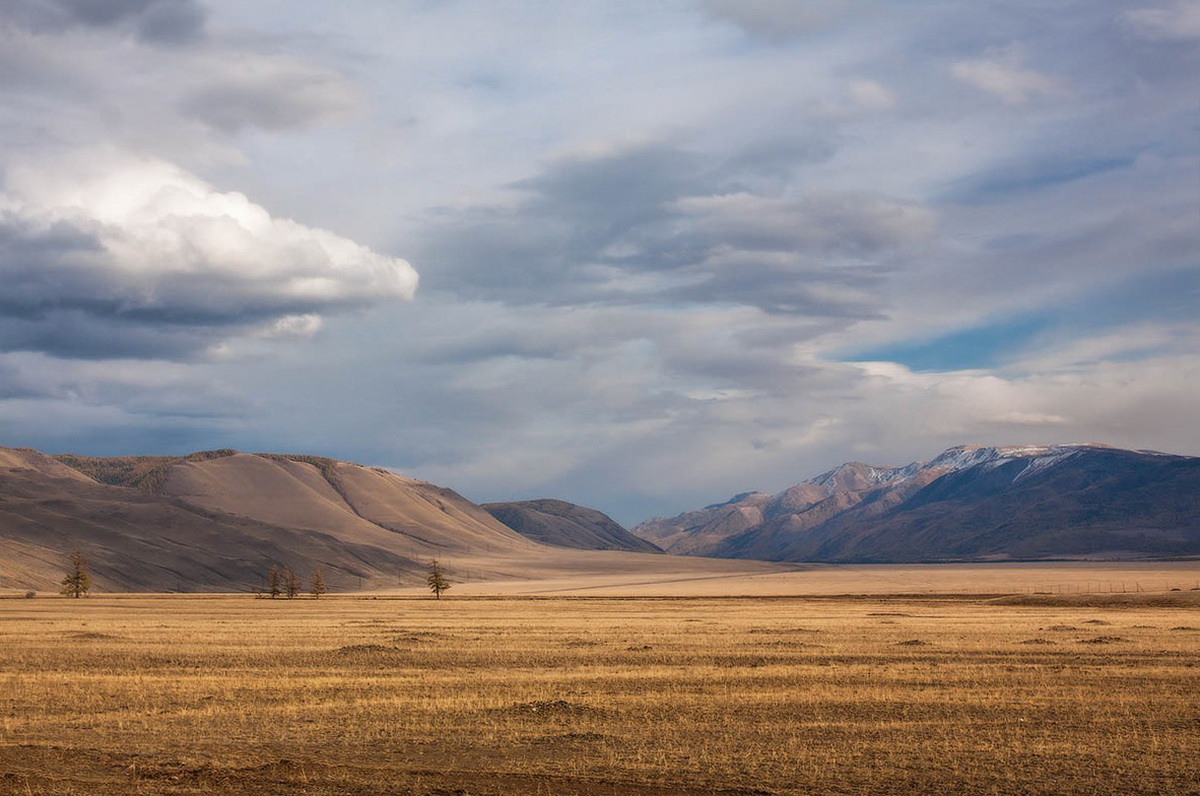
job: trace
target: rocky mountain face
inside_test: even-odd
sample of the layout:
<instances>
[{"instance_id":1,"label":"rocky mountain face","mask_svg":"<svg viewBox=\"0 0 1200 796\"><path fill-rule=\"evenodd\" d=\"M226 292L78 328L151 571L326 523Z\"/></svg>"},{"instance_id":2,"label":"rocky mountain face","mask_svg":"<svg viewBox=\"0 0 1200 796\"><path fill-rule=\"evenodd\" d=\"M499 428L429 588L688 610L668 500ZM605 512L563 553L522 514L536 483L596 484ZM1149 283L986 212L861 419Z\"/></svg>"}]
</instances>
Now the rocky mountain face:
<instances>
[{"instance_id":1,"label":"rocky mountain face","mask_svg":"<svg viewBox=\"0 0 1200 796\"><path fill-rule=\"evenodd\" d=\"M678 554L787 561L878 562L1076 558L1103 559L1200 555L1200 458L1118 449L1096 444L1010 447L961 446L946 451L931 461L884 468L853 461L774 495L750 493L676 517L652 519L632 532Z\"/></svg>"},{"instance_id":2,"label":"rocky mountain face","mask_svg":"<svg viewBox=\"0 0 1200 796\"><path fill-rule=\"evenodd\" d=\"M596 510L559 500L543 499L527 501L503 502L481 504L482 508L509 528L540 543L571 548L601 550L620 550L656 553L664 552L657 545L634 535L606 515Z\"/></svg>"}]
</instances>

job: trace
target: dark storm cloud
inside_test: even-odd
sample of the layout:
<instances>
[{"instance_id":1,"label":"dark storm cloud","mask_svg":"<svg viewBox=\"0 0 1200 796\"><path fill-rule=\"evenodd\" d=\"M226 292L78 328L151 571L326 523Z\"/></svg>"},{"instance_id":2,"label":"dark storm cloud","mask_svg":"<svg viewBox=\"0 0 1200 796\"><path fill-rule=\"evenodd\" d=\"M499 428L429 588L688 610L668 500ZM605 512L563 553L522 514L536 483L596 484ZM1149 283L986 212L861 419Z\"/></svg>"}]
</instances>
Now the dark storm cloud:
<instances>
[{"instance_id":1,"label":"dark storm cloud","mask_svg":"<svg viewBox=\"0 0 1200 796\"><path fill-rule=\"evenodd\" d=\"M0 313L0 350L41 352L57 357L87 360L120 359L149 359L184 360L194 356L208 346L218 343L234 330L232 324L200 326L193 325L141 323L109 312L97 312L95 308L64 308L44 311L33 317L15 317Z\"/></svg>"},{"instance_id":2,"label":"dark storm cloud","mask_svg":"<svg viewBox=\"0 0 1200 796\"><path fill-rule=\"evenodd\" d=\"M15 0L5 9L0 9L0 19L37 33L59 33L76 28L109 29L130 32L139 39L149 43L169 45L190 43L202 37L208 14L204 6L195 0Z\"/></svg>"}]
</instances>

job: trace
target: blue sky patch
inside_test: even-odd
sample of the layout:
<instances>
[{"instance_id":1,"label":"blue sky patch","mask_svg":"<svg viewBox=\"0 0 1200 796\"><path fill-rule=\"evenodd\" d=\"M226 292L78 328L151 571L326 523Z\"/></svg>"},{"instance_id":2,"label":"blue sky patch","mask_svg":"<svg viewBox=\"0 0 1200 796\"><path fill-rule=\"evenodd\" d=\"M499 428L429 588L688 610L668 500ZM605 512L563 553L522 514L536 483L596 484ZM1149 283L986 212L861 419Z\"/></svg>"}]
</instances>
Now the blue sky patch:
<instances>
[{"instance_id":1,"label":"blue sky patch","mask_svg":"<svg viewBox=\"0 0 1200 796\"><path fill-rule=\"evenodd\" d=\"M846 361L889 361L901 364L915 371L950 371L989 368L1001 364L1012 355L1024 349L1037 337L1053 326L1053 320L1045 315L1034 315L1008 319L928 339L904 342L863 351L848 357Z\"/></svg>"}]
</instances>

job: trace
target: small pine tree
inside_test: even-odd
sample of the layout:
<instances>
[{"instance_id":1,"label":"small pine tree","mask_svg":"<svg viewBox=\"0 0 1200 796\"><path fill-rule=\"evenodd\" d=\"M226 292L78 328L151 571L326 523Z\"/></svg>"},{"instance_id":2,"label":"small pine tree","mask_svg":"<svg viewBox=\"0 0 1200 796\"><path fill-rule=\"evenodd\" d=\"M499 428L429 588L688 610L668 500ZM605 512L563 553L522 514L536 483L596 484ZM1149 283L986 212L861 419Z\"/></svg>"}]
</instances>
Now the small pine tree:
<instances>
[{"instance_id":1,"label":"small pine tree","mask_svg":"<svg viewBox=\"0 0 1200 796\"><path fill-rule=\"evenodd\" d=\"M435 559L429 562L427 566L428 572L426 580L428 587L435 596L435 598L440 600L441 593L449 589L451 584L446 580L438 561Z\"/></svg>"},{"instance_id":2,"label":"small pine tree","mask_svg":"<svg viewBox=\"0 0 1200 796\"><path fill-rule=\"evenodd\" d=\"M277 567L272 565L268 574L268 593L272 599L276 598L282 593L281 586L281 579L279 571Z\"/></svg>"},{"instance_id":3,"label":"small pine tree","mask_svg":"<svg viewBox=\"0 0 1200 796\"><path fill-rule=\"evenodd\" d=\"M289 568L285 568L283 576L284 584L284 591L288 599L294 599L301 590L301 582L299 578L293 570Z\"/></svg>"},{"instance_id":4,"label":"small pine tree","mask_svg":"<svg viewBox=\"0 0 1200 796\"><path fill-rule=\"evenodd\" d=\"M323 578L321 570L318 568L313 571L310 582L310 593L314 598L318 598L327 592L327 588Z\"/></svg>"},{"instance_id":5,"label":"small pine tree","mask_svg":"<svg viewBox=\"0 0 1200 796\"><path fill-rule=\"evenodd\" d=\"M70 568L67 575L62 580L62 593L70 597L79 598L88 594L90 587L90 578L88 573L86 559L77 550L70 555Z\"/></svg>"}]
</instances>

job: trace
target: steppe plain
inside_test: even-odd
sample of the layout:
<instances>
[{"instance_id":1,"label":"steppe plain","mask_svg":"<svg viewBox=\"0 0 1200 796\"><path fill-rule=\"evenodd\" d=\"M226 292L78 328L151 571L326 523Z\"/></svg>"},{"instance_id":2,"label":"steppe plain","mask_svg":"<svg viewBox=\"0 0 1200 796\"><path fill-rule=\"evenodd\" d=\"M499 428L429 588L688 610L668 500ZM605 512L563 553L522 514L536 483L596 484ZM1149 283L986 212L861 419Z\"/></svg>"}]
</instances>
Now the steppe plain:
<instances>
[{"instance_id":1,"label":"steppe plain","mask_svg":"<svg viewBox=\"0 0 1200 796\"><path fill-rule=\"evenodd\" d=\"M1019 564L923 567L824 567L720 577L527 581L516 584L456 583L442 601L416 591L269 600L247 595L105 595L0 599L0 794L381 794L458 795L923 793L1200 794L1200 577L1200 564L1168 564Z\"/></svg>"}]
</instances>

